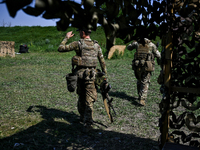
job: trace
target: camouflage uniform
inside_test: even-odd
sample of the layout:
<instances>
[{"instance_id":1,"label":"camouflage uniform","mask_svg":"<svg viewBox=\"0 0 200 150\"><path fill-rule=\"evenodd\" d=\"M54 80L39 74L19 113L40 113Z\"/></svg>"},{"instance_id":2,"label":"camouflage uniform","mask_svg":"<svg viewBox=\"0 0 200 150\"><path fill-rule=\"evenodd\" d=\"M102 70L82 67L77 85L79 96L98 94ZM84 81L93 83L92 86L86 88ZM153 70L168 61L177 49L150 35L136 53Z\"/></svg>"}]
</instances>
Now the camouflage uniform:
<instances>
[{"instance_id":1,"label":"camouflage uniform","mask_svg":"<svg viewBox=\"0 0 200 150\"><path fill-rule=\"evenodd\" d=\"M126 49L131 50L136 49L136 52L134 56L133 64L133 68L135 75L137 79L137 91L139 96L140 104L145 105L145 102L147 98L147 94L150 82L150 80L152 73L151 73L154 69L154 63L155 65L154 58L155 56L157 59L158 64L159 64L161 56L160 52L157 49L156 45L146 38L144 38L145 44L144 46L135 41L128 45ZM147 67L147 62L150 62L150 65L152 65L152 67L150 71Z\"/></svg>"},{"instance_id":2,"label":"camouflage uniform","mask_svg":"<svg viewBox=\"0 0 200 150\"><path fill-rule=\"evenodd\" d=\"M90 126L93 122L93 105L94 103L97 99L97 93L94 81L95 81L96 66L98 61L99 60L102 71L107 75L107 72L104 58L100 47L97 42L98 41L94 41L89 38L78 40L80 41L75 41L67 45L65 45L68 40L66 36L65 38L61 43L58 49L59 52L64 52L75 51L77 55L72 58L72 65L75 65L74 73L75 71L78 77L77 86L77 94L79 95L78 102L78 110L80 114L80 118L82 122L83 121L85 126ZM79 62L80 60L81 58L81 63Z\"/></svg>"}]
</instances>

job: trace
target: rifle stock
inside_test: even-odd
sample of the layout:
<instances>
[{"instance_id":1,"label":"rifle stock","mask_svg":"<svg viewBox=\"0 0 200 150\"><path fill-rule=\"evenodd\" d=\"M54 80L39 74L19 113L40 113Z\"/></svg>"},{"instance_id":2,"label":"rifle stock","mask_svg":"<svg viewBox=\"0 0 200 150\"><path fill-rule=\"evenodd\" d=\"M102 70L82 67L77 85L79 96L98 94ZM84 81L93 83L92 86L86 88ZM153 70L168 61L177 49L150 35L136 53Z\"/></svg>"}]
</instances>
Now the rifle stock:
<instances>
[{"instance_id":1,"label":"rifle stock","mask_svg":"<svg viewBox=\"0 0 200 150\"><path fill-rule=\"evenodd\" d=\"M116 114L114 110L114 108L113 108L111 103L113 99L110 100L108 93L108 92L111 88L110 83L109 85L106 79L105 74L102 72L97 72L95 83L99 86L100 86L100 90L103 98L103 102L108 116L112 124L113 120L113 118L110 110L110 106L112 108L115 114Z\"/></svg>"},{"instance_id":2,"label":"rifle stock","mask_svg":"<svg viewBox=\"0 0 200 150\"><path fill-rule=\"evenodd\" d=\"M104 105L108 116L112 124L113 120L113 118L111 114L110 115L110 110L108 106L107 99L108 98L103 98Z\"/></svg>"}]
</instances>

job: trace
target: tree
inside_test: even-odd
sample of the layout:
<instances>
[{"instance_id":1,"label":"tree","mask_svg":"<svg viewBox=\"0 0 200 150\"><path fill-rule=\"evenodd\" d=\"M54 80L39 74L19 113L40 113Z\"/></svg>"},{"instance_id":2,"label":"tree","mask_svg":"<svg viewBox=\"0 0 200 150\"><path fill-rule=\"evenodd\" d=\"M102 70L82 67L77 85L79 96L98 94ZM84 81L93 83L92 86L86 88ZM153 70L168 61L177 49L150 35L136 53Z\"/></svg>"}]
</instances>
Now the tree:
<instances>
[{"instance_id":1,"label":"tree","mask_svg":"<svg viewBox=\"0 0 200 150\"><path fill-rule=\"evenodd\" d=\"M151 22L154 20L148 18L148 11L144 7L148 8L148 10L152 8L151 4L144 0L141 1L131 0L82 0L82 4L79 4L73 1L65 0L66 1L56 0L35 0L35 8L27 6L34 1L30 0L5 0L1 3L6 3L9 13L11 17L15 17L17 11L21 9L27 14L34 16L38 16L42 14L43 19L61 19L57 23L57 29L65 31L70 25L77 28L84 24L88 28L90 28L95 31L97 27L97 24L100 24L104 29L107 41L106 42L106 47L108 51L115 43L116 36L122 39L126 42L124 43L128 42L134 38L138 39L138 37L142 35L147 37L146 33L151 33L149 32L143 32L146 30L157 30L155 25ZM148 25L151 21L150 29L146 28L147 27L140 24L143 19L144 25ZM136 33L133 37L134 32L136 28L141 31ZM137 18L142 14L142 19ZM103 5L107 6L102 9Z\"/></svg>"},{"instance_id":2,"label":"tree","mask_svg":"<svg viewBox=\"0 0 200 150\"><path fill-rule=\"evenodd\" d=\"M180 138L176 138L176 136L180 136L183 143L190 141L190 145L200 147L200 143L196 140L190 140L193 138L199 138L199 134L200 129L198 125L200 116L195 117L191 112L194 107L188 106L182 102L186 100L192 104L197 100L198 102L196 109L199 109L199 99L196 98L199 96L199 88L200 48L200 37L196 34L200 28L200 0L153 0L99 0L82 0L82 5L71 1L51 0L35 0L35 8L29 7L23 8L32 2L32 0L5 0L2 2L6 4L9 12L12 17L15 17L17 11L21 9L27 14L37 16L43 14L43 18L48 19L61 18L57 23L57 30L66 30L70 24L74 27L79 27L83 25L95 31L99 23L104 29L107 41L107 51L113 45L116 37L123 39L125 44L133 39L142 41L144 37L151 39L155 39L158 35L162 40L162 45L164 49L162 65L165 72L163 82L164 90L163 98L159 106L162 116L159 121L161 136L161 149L167 140L179 143ZM178 117L176 117L172 110L180 105L180 104L190 109L182 114ZM182 131L178 131L169 133L168 128L169 126L176 130L180 129L184 124L192 132L197 132L187 135ZM187 51L186 46L190 48L190 52ZM173 88L171 90L171 83L173 84ZM184 119L186 113L187 115L186 120ZM185 38L187 34L189 38Z\"/></svg>"},{"instance_id":3,"label":"tree","mask_svg":"<svg viewBox=\"0 0 200 150\"><path fill-rule=\"evenodd\" d=\"M9 13L11 17L15 17L17 11L21 9L27 14L34 16L38 16L42 14L43 19L60 19L57 23L57 29L65 31L70 25L78 28L83 25L87 28L89 28L95 31L97 28L97 24L100 24L104 29L107 41L106 42L106 47L108 51L115 43L115 38L121 38L126 43L132 40L138 40L146 37L150 39L155 39L157 35L161 37L168 29L170 19L169 15L170 13L168 8L170 8L172 3L174 3L176 9L175 10L181 14L188 14L188 10L190 10L189 12L194 9L199 11L198 8L199 3L195 0L185 1L187 0L176 0L176 4L173 0L165 0L160 2L160 0L119 0L82 0L81 5L76 2L68 0L35 0L35 7L27 6L33 2L33 0L4 0L0 3L6 3ZM189 7L185 8L187 4Z\"/></svg>"}]
</instances>

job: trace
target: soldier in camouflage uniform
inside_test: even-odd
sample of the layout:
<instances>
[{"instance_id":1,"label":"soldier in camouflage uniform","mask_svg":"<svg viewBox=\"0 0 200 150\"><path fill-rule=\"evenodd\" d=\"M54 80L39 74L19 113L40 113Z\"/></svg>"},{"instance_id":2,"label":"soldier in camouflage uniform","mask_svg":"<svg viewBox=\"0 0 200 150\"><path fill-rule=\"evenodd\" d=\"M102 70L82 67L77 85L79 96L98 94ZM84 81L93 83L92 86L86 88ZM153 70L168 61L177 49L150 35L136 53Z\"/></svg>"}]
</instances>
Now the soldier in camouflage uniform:
<instances>
[{"instance_id":1,"label":"soldier in camouflage uniform","mask_svg":"<svg viewBox=\"0 0 200 150\"><path fill-rule=\"evenodd\" d=\"M78 100L78 111L80 115L80 119L84 124L84 129L87 133L91 128L92 123L93 125L93 105L94 103L97 99L97 91L95 85L95 81L96 67L99 60L100 64L100 65L103 72L107 75L107 71L104 58L102 52L102 51L97 41L93 40L90 39L91 30L88 30L84 28L85 29L80 29L78 30L80 34L81 39L79 41L75 41L67 45L66 44L69 38L73 37L74 34L71 31L67 33L64 39L61 43L58 49L59 52L65 52L74 51L77 53L76 54L72 59L73 72L78 76L77 85L77 93L79 97Z\"/></svg>"},{"instance_id":2,"label":"soldier in camouflage uniform","mask_svg":"<svg viewBox=\"0 0 200 150\"><path fill-rule=\"evenodd\" d=\"M152 76L152 70L153 72L155 68L154 67L155 63L154 58L155 56L157 59L157 63L160 64L161 55L159 51L157 49L156 45L152 43L149 39L145 38L138 42L134 41L130 44L127 47L127 49L131 51L136 48L136 52L134 56L134 60L132 62L132 68L134 71L135 75L137 79L137 90L139 97L139 102L143 107L145 104L145 102L147 98L147 94L150 82L151 74Z\"/></svg>"}]
</instances>

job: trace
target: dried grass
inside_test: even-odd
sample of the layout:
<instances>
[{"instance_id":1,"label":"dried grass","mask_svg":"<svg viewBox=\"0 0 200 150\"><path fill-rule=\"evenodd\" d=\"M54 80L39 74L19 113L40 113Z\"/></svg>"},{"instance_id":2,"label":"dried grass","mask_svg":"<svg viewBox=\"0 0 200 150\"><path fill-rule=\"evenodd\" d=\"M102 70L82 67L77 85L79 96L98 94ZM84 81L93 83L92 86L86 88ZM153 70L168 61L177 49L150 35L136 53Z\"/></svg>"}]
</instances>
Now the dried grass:
<instances>
[{"instance_id":1,"label":"dried grass","mask_svg":"<svg viewBox=\"0 0 200 150\"><path fill-rule=\"evenodd\" d=\"M120 54L121 53L123 56L124 52L124 51L126 47L126 45L113 45L115 46L111 47L108 55L108 59L111 59L115 51L118 50Z\"/></svg>"}]
</instances>

